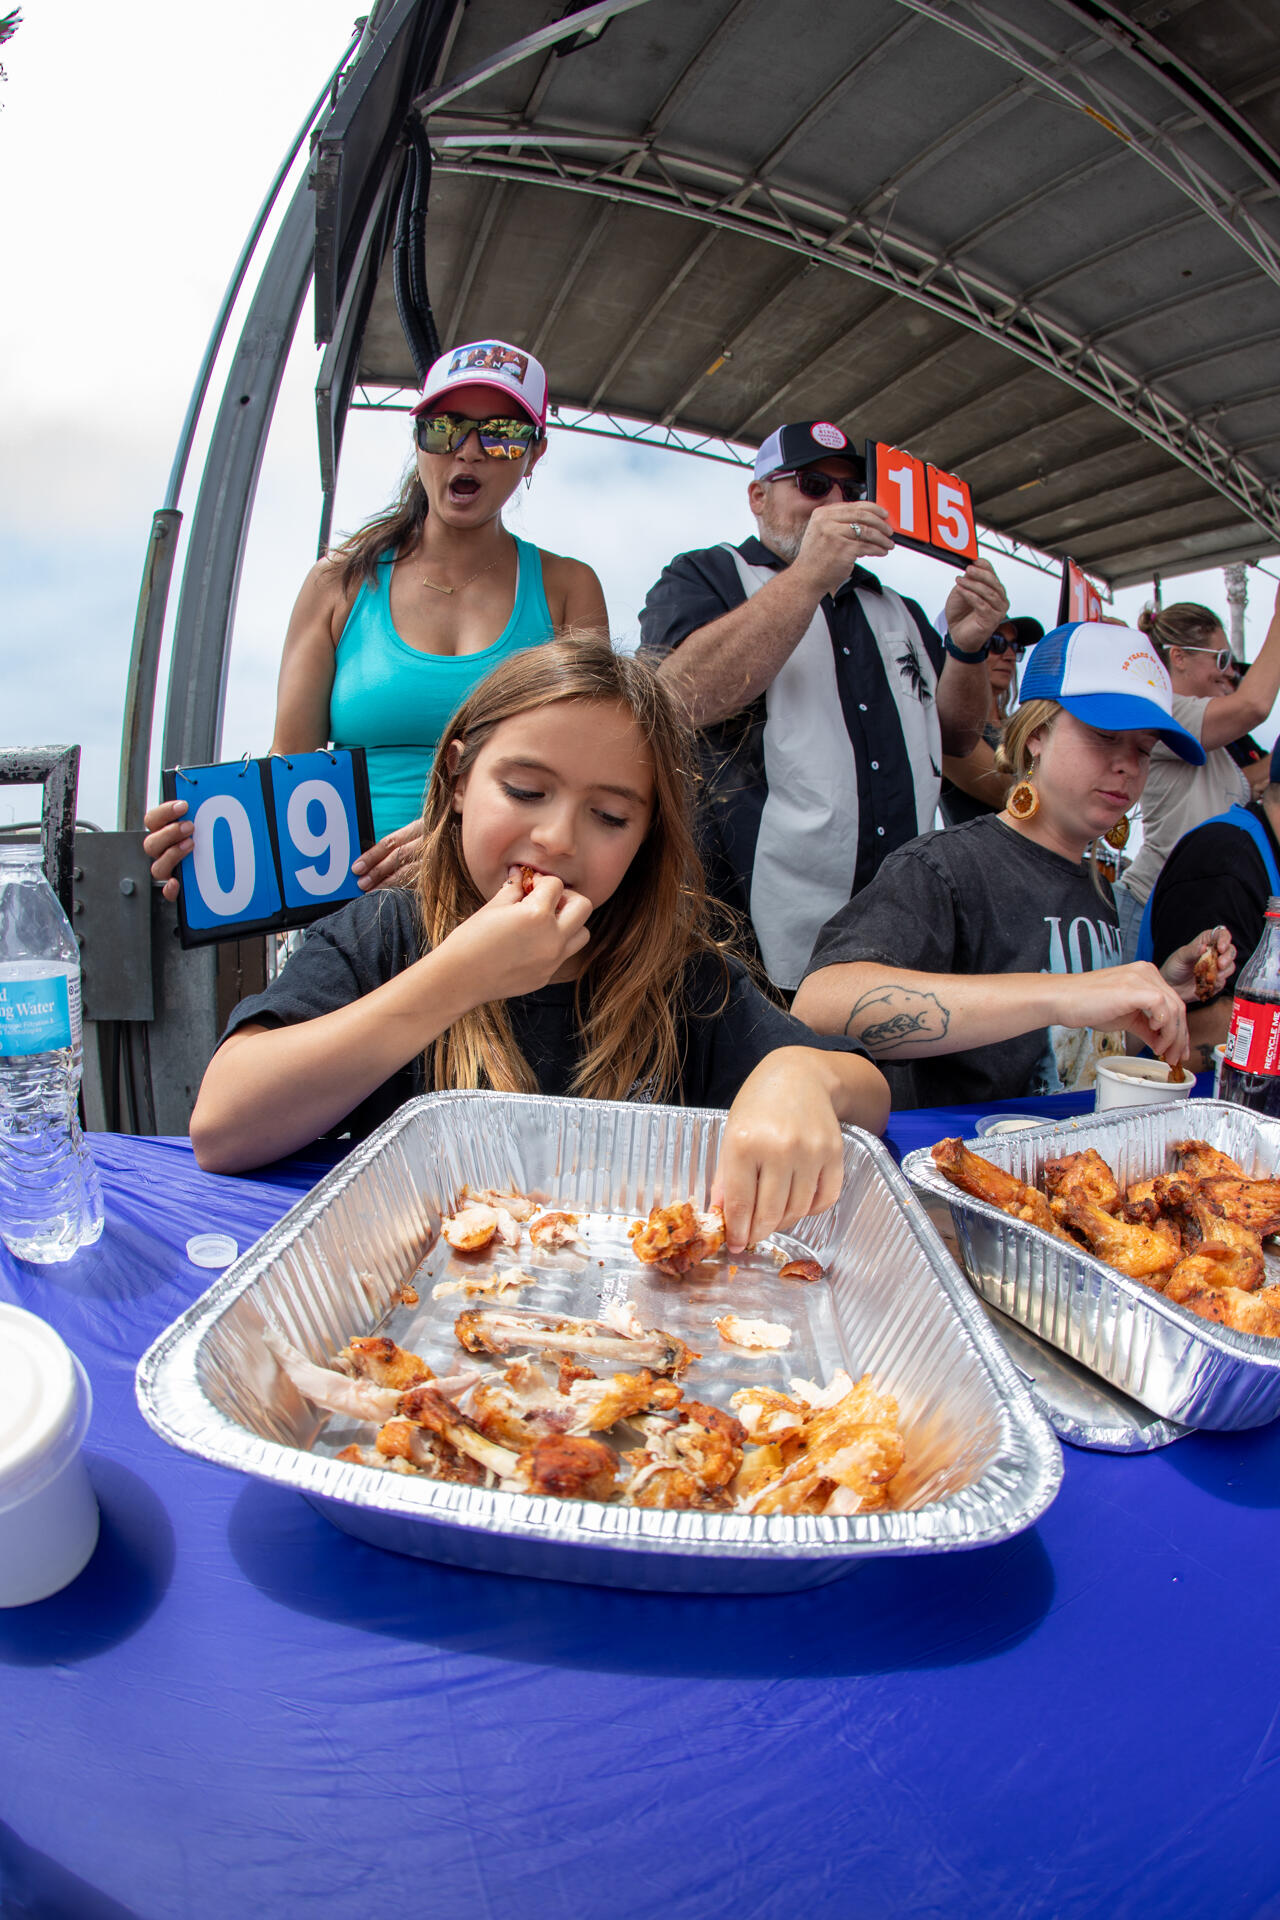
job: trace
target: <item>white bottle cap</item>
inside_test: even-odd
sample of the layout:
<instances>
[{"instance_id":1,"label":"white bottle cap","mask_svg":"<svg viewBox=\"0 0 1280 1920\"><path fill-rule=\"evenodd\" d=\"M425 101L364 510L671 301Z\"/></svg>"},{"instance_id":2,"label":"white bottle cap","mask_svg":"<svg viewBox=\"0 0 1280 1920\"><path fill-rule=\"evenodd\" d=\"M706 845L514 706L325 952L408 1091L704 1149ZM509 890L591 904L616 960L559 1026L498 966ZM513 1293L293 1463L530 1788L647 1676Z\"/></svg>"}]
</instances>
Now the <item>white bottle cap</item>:
<instances>
[{"instance_id":1,"label":"white bottle cap","mask_svg":"<svg viewBox=\"0 0 1280 1920\"><path fill-rule=\"evenodd\" d=\"M0 1606L22 1605L51 1595L77 1575L91 1556L98 1534L98 1509L80 1453L91 1410L91 1391L82 1367L52 1328L25 1309L0 1303Z\"/></svg>"},{"instance_id":2,"label":"white bottle cap","mask_svg":"<svg viewBox=\"0 0 1280 1920\"><path fill-rule=\"evenodd\" d=\"M197 1266L213 1269L222 1269L230 1265L237 1257L238 1247L234 1238L222 1233L210 1232L192 1236L186 1243L185 1251L188 1259Z\"/></svg>"}]
</instances>

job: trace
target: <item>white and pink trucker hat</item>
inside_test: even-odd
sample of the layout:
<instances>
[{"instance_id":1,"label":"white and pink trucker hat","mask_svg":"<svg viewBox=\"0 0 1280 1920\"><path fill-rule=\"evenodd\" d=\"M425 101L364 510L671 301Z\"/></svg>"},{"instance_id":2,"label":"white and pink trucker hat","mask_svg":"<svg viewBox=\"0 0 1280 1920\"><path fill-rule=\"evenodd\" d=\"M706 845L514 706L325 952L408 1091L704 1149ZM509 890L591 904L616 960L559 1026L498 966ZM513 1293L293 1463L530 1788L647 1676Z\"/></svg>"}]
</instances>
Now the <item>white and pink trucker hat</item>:
<instances>
[{"instance_id":1,"label":"white and pink trucker hat","mask_svg":"<svg viewBox=\"0 0 1280 1920\"><path fill-rule=\"evenodd\" d=\"M1147 636L1134 629L1096 621L1063 624L1046 635L1031 651L1022 672L1019 696L1021 703L1040 698L1054 701L1087 725L1108 732L1151 730L1176 754L1191 765L1204 765L1205 753L1199 742L1172 717L1172 684L1167 671Z\"/></svg>"},{"instance_id":2,"label":"white and pink trucker hat","mask_svg":"<svg viewBox=\"0 0 1280 1920\"><path fill-rule=\"evenodd\" d=\"M480 384L505 390L522 412L532 419L541 431L545 428L547 409L547 381L542 364L528 352L501 341L489 340L460 345L441 354L429 369L420 397L410 413L416 417L458 388Z\"/></svg>"}]
</instances>

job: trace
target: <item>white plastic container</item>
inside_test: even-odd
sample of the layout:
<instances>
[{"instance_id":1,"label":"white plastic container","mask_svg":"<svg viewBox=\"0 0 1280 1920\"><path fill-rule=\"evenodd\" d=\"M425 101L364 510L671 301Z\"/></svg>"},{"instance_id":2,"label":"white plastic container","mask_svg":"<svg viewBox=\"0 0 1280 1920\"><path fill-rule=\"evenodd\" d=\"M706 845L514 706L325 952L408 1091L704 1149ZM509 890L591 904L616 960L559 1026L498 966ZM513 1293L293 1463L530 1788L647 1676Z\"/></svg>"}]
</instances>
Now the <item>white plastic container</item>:
<instances>
[{"instance_id":1,"label":"white plastic container","mask_svg":"<svg viewBox=\"0 0 1280 1920\"><path fill-rule=\"evenodd\" d=\"M91 1414L91 1390L82 1366L54 1330L32 1313L0 1302L0 1607L20 1606L46 1598L68 1584L83 1570L94 1550L99 1532L99 1510L80 1451Z\"/></svg>"},{"instance_id":2,"label":"white plastic container","mask_svg":"<svg viewBox=\"0 0 1280 1920\"><path fill-rule=\"evenodd\" d=\"M1194 1075L1186 1068L1180 1081L1170 1079L1170 1066L1164 1061L1134 1057L1110 1056L1097 1066L1095 1112L1119 1107L1152 1105L1190 1098L1195 1086Z\"/></svg>"}]
</instances>

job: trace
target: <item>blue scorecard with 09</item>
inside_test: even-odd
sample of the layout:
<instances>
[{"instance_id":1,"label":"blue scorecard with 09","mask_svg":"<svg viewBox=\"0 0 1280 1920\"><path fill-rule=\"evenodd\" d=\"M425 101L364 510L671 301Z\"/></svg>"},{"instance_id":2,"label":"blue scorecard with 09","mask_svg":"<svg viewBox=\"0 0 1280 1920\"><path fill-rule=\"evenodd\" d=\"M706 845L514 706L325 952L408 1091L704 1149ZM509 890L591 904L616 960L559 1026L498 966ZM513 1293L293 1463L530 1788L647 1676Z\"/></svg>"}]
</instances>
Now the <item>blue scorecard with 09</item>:
<instances>
[{"instance_id":1,"label":"blue scorecard with 09","mask_svg":"<svg viewBox=\"0 0 1280 1920\"><path fill-rule=\"evenodd\" d=\"M179 794L188 800L194 839L193 853L182 864L184 910L191 929L203 931L223 925L266 920L280 912L282 903L258 764L237 762L193 768L180 777Z\"/></svg>"},{"instance_id":2,"label":"blue scorecard with 09","mask_svg":"<svg viewBox=\"0 0 1280 1920\"><path fill-rule=\"evenodd\" d=\"M285 904L290 908L306 908L360 897L361 891L350 868L361 846L354 776L350 754L323 751L272 757L267 764L272 790Z\"/></svg>"}]
</instances>

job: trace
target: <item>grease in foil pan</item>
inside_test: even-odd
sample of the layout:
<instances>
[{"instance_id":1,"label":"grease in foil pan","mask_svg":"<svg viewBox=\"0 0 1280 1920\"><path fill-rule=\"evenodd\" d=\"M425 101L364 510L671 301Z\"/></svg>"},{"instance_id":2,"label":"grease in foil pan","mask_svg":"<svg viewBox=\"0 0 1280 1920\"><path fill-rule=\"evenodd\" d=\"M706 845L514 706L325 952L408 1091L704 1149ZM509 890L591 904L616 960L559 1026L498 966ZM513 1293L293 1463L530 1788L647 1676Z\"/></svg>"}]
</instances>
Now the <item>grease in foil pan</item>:
<instances>
[{"instance_id":1,"label":"grease in foil pan","mask_svg":"<svg viewBox=\"0 0 1280 1920\"><path fill-rule=\"evenodd\" d=\"M902 1169L920 1194L949 1204L962 1264L982 1299L1165 1420L1187 1427L1229 1430L1263 1425L1280 1415L1280 1341L1243 1334L1203 1319L1101 1261L958 1190L936 1167L927 1148L909 1154ZM1173 1107L1126 1108L969 1143L995 1164L1035 1185L1046 1159L1095 1147L1123 1186L1173 1168L1172 1142L1200 1138L1239 1162L1249 1176L1272 1175L1280 1166L1280 1123L1224 1102L1191 1100ZM1267 1285L1280 1284L1280 1257L1266 1253Z\"/></svg>"},{"instance_id":2,"label":"grease in foil pan","mask_svg":"<svg viewBox=\"0 0 1280 1920\"><path fill-rule=\"evenodd\" d=\"M431 1094L408 1104L338 1167L153 1344L137 1369L139 1407L164 1439L201 1457L298 1489L338 1527L378 1546L452 1564L549 1578L664 1590L766 1592L816 1585L852 1571L866 1556L972 1548L1004 1539L1033 1523L1054 1496L1063 1470L1055 1439L883 1145L857 1129L845 1129L845 1185L837 1206L746 1256L718 1259L677 1280L637 1265L626 1230L654 1204L691 1197L705 1207L725 1116L714 1111L478 1093ZM683 1381L690 1396L725 1406L736 1386L866 1373L898 1400L908 1463L895 1482L895 1508L842 1517L655 1510L531 1495L380 1472L336 1457L358 1432L350 1422L316 1413L279 1371L262 1337L271 1328L322 1365L355 1333L386 1332L443 1372L461 1359L452 1324L465 1299L432 1291L477 1269L445 1244L439 1230L465 1186L527 1193L577 1213L585 1247L511 1255L539 1279L518 1301L589 1319L611 1303L634 1300L644 1323L674 1332L704 1355ZM786 1350L746 1354L723 1344L712 1323L727 1312L787 1324L794 1336ZM816 1259L826 1276L817 1282L781 1277L775 1251L789 1259Z\"/></svg>"}]
</instances>

